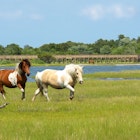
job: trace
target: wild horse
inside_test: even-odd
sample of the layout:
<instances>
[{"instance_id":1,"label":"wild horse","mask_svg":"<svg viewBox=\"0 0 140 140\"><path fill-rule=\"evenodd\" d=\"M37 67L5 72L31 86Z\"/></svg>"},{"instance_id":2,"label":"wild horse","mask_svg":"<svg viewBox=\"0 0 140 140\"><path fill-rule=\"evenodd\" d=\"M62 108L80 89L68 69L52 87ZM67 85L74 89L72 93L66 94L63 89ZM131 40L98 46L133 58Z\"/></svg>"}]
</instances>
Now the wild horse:
<instances>
[{"instance_id":1,"label":"wild horse","mask_svg":"<svg viewBox=\"0 0 140 140\"><path fill-rule=\"evenodd\" d=\"M2 95L4 99L6 99L5 94L4 96L5 92L3 86L5 86L9 88L14 88L18 87L21 90L22 94L22 98L21 98L22 100L25 99L25 84L27 80L26 74L28 77L30 74L30 67L31 65L29 60L28 59L24 59L19 63L18 63L14 70L0 70L0 92Z\"/></svg>"},{"instance_id":2,"label":"wild horse","mask_svg":"<svg viewBox=\"0 0 140 140\"><path fill-rule=\"evenodd\" d=\"M41 92L47 99L49 102L48 91L48 87L49 85L54 88L59 89L61 89L66 88L70 90L70 99L71 101L74 97L74 91L75 91L74 87L78 80L81 85L83 81L82 74L82 67L78 65L73 64L69 64L68 66L67 64L63 70L57 70L47 69L41 72L37 72L36 76L35 77L36 82L38 87L32 99L32 101L34 101L37 95Z\"/></svg>"}]
</instances>

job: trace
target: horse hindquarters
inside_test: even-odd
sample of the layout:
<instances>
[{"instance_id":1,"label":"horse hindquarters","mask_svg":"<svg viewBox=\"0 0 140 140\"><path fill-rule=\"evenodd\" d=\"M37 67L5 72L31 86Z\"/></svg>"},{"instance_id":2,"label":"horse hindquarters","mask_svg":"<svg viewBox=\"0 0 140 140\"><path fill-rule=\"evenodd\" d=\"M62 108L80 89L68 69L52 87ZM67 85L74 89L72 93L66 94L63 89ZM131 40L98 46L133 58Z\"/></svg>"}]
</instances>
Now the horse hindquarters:
<instances>
[{"instance_id":1,"label":"horse hindquarters","mask_svg":"<svg viewBox=\"0 0 140 140\"><path fill-rule=\"evenodd\" d=\"M48 92L47 91L47 87L45 83L44 85L40 79L41 75L40 74L42 73L38 72L35 77L35 79L38 89L37 88L32 99L32 101L34 101L37 95L41 92L43 96L44 95L47 99L49 102Z\"/></svg>"}]
</instances>

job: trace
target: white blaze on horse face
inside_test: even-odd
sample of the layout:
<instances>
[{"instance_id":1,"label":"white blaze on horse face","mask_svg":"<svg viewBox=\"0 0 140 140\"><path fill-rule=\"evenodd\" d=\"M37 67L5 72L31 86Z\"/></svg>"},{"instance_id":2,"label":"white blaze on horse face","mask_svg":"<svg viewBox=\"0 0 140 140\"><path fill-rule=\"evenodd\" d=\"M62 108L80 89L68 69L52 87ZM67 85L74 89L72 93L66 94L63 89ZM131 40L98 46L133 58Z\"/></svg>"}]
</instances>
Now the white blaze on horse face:
<instances>
[{"instance_id":1,"label":"white blaze on horse face","mask_svg":"<svg viewBox=\"0 0 140 140\"><path fill-rule=\"evenodd\" d=\"M15 72L10 73L8 77L8 80L11 82L12 86L16 86L17 84L17 76L18 72L17 71L13 71Z\"/></svg>"},{"instance_id":2,"label":"white blaze on horse face","mask_svg":"<svg viewBox=\"0 0 140 140\"><path fill-rule=\"evenodd\" d=\"M82 73L82 68L80 69L81 68L77 69L76 68L76 72L77 78L80 84L84 83L83 82Z\"/></svg>"},{"instance_id":3,"label":"white blaze on horse face","mask_svg":"<svg viewBox=\"0 0 140 140\"><path fill-rule=\"evenodd\" d=\"M82 73L77 73L79 74L79 78L78 76L79 79L78 78L79 82L81 85L83 82Z\"/></svg>"}]
</instances>

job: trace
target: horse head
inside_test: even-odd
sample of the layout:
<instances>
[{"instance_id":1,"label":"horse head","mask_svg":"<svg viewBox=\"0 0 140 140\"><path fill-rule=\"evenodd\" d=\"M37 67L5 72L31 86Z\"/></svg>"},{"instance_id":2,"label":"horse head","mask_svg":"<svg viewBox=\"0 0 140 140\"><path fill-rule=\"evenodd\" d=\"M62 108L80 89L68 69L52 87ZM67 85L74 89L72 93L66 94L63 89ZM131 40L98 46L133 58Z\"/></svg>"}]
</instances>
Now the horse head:
<instances>
[{"instance_id":1,"label":"horse head","mask_svg":"<svg viewBox=\"0 0 140 140\"><path fill-rule=\"evenodd\" d=\"M82 67L77 65L75 69L76 78L79 82L81 85L83 82L82 71Z\"/></svg>"},{"instance_id":2,"label":"horse head","mask_svg":"<svg viewBox=\"0 0 140 140\"><path fill-rule=\"evenodd\" d=\"M19 68L22 72L23 73L25 74L26 73L28 77L30 74L30 68L31 64L28 59L23 59L19 64Z\"/></svg>"},{"instance_id":3,"label":"horse head","mask_svg":"<svg viewBox=\"0 0 140 140\"><path fill-rule=\"evenodd\" d=\"M69 64L68 66L67 64L65 68L66 70L72 77L78 81L79 81L80 85L81 84L83 83L83 79L82 74L83 70L82 69L83 67L79 65Z\"/></svg>"}]
</instances>

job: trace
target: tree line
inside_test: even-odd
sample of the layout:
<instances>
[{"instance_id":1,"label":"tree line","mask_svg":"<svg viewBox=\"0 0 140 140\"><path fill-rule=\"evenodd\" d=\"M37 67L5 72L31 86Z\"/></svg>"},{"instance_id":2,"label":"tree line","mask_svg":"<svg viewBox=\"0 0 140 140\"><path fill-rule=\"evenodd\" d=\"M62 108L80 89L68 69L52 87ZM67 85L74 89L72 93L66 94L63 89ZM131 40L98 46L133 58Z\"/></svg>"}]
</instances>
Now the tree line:
<instances>
[{"instance_id":1,"label":"tree line","mask_svg":"<svg viewBox=\"0 0 140 140\"><path fill-rule=\"evenodd\" d=\"M120 34L116 40L108 40L100 39L93 43L88 44L84 43L80 43L69 41L68 41L64 43L54 44L56 43L44 44L36 49L34 46L26 45L23 48L21 47L17 44L13 43L6 46L4 46L0 45L0 55L39 55L47 55L45 54L51 55L55 55L60 54L58 55L71 54L77 55L80 54L108 54L112 55L121 54L126 55L140 54L140 37L131 39L130 38L125 36L122 34Z\"/></svg>"}]
</instances>

